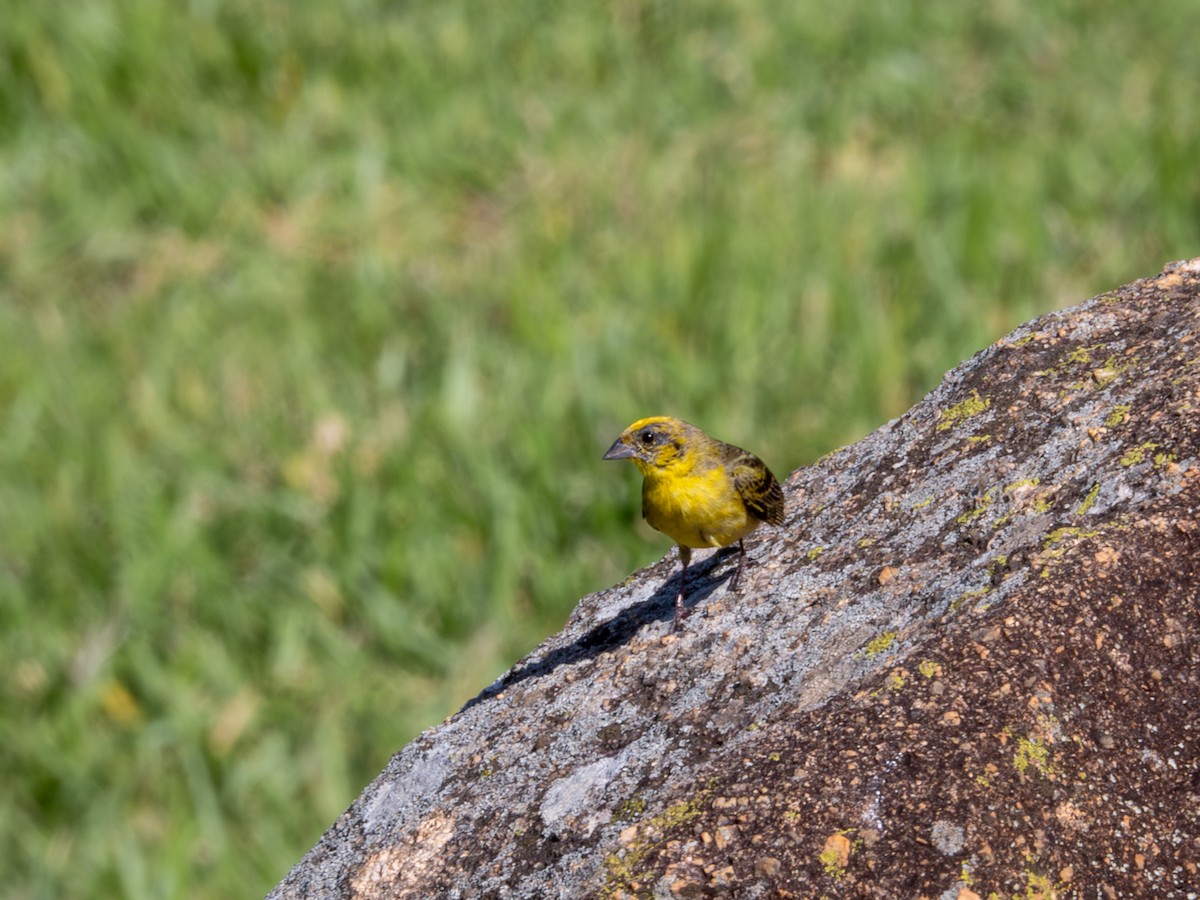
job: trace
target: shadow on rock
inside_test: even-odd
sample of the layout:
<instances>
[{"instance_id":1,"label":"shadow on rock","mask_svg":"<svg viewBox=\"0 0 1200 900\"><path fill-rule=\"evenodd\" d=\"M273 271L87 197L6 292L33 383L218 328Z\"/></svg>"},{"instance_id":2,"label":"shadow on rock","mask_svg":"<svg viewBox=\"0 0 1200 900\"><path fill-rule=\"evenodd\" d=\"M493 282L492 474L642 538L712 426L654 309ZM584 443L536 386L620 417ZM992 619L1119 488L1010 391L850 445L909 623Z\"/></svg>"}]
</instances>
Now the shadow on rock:
<instances>
[{"instance_id":1,"label":"shadow on rock","mask_svg":"<svg viewBox=\"0 0 1200 900\"><path fill-rule=\"evenodd\" d=\"M680 573L676 572L649 598L626 608L569 644L552 650L544 658L532 660L512 670L463 706L464 711L527 679L548 675L561 665L577 663L626 644L643 626L659 621L670 621L674 614L674 602L679 586ZM736 554L737 546L722 548L701 565L693 567L689 574L685 606L690 614L721 585L729 581L735 568L714 577L709 576L732 554ZM686 630L688 619L682 627Z\"/></svg>"}]
</instances>

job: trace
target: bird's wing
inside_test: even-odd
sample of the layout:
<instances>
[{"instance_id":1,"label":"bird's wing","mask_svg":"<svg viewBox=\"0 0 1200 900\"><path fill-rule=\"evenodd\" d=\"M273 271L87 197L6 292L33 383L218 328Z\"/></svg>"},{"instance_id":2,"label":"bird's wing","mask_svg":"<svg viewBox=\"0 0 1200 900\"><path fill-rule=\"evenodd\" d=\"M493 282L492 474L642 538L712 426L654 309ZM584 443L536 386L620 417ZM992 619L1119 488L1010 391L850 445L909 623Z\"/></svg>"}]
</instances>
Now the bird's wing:
<instances>
[{"instance_id":1,"label":"bird's wing","mask_svg":"<svg viewBox=\"0 0 1200 900\"><path fill-rule=\"evenodd\" d=\"M730 463L729 470L737 490L750 514L755 518L776 526L781 525L784 520L784 496L781 486L762 460L746 451L741 451Z\"/></svg>"}]
</instances>

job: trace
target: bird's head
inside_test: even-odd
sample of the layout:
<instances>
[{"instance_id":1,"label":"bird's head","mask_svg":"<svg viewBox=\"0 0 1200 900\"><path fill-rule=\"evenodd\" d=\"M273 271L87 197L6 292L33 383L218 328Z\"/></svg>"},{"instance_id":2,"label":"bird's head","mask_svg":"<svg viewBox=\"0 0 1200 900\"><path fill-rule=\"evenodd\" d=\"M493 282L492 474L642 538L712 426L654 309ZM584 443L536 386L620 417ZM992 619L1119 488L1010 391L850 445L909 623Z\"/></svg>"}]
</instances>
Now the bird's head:
<instances>
[{"instance_id":1,"label":"bird's head","mask_svg":"<svg viewBox=\"0 0 1200 900\"><path fill-rule=\"evenodd\" d=\"M689 438L701 432L693 426L676 418L659 416L639 420L626 428L602 457L607 460L630 459L644 475L656 468L666 468L681 460L685 454Z\"/></svg>"}]
</instances>

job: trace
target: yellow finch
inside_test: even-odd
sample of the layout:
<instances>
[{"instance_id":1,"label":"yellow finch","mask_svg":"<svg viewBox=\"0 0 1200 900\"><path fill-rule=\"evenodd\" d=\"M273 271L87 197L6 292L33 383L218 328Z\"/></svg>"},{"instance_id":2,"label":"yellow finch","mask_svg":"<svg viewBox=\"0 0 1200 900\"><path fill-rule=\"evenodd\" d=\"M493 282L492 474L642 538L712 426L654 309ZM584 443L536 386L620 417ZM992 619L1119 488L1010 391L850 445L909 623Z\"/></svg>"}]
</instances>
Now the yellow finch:
<instances>
[{"instance_id":1,"label":"yellow finch","mask_svg":"<svg viewBox=\"0 0 1200 900\"><path fill-rule=\"evenodd\" d=\"M739 564L729 588L736 589L745 561L743 538L764 522L777 526L784 522L784 496L778 481L761 459L749 452L713 438L691 424L672 417L650 417L632 423L604 454L603 459L630 459L643 475L642 513L649 525L677 541L682 567L672 630L677 630L687 613L684 604L684 583L693 548L720 547L738 542L740 550Z\"/></svg>"}]
</instances>

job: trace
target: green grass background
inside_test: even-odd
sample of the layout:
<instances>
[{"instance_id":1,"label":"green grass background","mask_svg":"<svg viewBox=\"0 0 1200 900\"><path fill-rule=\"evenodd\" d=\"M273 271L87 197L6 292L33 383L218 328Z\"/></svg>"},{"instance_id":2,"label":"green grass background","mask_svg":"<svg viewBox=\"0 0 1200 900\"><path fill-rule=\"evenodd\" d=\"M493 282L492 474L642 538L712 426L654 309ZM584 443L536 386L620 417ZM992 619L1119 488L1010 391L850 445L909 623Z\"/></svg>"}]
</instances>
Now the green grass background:
<instances>
[{"instance_id":1,"label":"green grass background","mask_svg":"<svg viewBox=\"0 0 1200 900\"><path fill-rule=\"evenodd\" d=\"M598 459L617 432L640 415L672 412L760 453L781 476L903 412L949 368L1024 320L1200 253L1200 6L1192 1L998 0L989 3L529 2L43 0L0 2L0 769L0 886L11 897L234 897L265 893L406 741L456 708L562 623L577 599L663 554L670 543L638 526L636 472Z\"/></svg>"}]
</instances>

